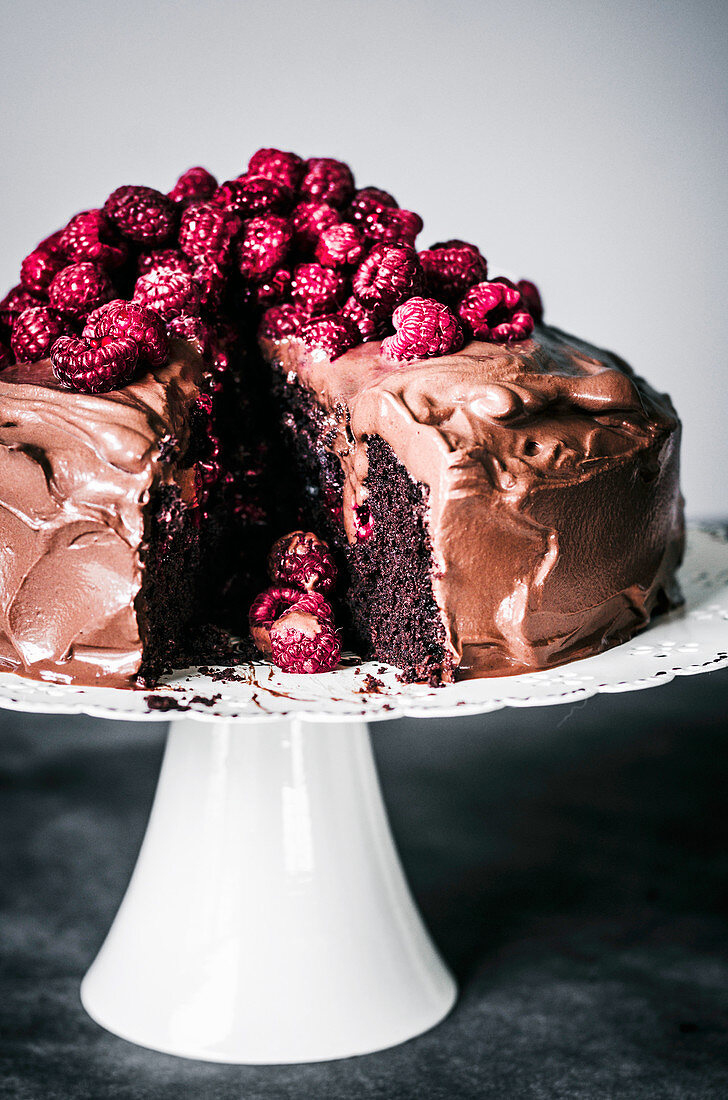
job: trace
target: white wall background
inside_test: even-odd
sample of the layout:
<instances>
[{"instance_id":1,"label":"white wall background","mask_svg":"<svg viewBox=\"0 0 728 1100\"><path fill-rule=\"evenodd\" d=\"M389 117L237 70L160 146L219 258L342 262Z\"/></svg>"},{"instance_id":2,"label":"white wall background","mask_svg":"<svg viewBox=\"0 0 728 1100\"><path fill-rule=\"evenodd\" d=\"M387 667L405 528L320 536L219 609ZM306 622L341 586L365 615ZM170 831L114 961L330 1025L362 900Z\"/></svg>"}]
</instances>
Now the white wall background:
<instances>
[{"instance_id":1,"label":"white wall background","mask_svg":"<svg viewBox=\"0 0 728 1100\"><path fill-rule=\"evenodd\" d=\"M0 192L0 286L12 285L21 259L37 240L123 183L148 183L166 191L183 168L201 162L222 178L239 173L259 145L275 145L309 155L334 155L350 161L360 185L379 184L426 218L422 244L458 235L478 242L493 271L533 277L543 289L549 320L623 354L656 385L671 392L685 423L684 486L691 516L728 516L728 285L726 199L728 192L728 4L723 0L499 0L343 0L246 2L186 0L27 2L1 0L0 82L3 110Z\"/></svg>"}]
</instances>

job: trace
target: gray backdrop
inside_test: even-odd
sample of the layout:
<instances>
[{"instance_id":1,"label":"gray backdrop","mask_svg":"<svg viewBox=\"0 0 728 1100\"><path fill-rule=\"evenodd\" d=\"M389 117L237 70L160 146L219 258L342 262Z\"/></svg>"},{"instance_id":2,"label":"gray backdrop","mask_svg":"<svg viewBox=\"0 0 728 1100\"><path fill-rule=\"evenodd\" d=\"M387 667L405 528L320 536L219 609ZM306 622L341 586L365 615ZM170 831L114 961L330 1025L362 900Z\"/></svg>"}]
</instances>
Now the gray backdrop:
<instances>
[{"instance_id":1,"label":"gray backdrop","mask_svg":"<svg viewBox=\"0 0 728 1100\"><path fill-rule=\"evenodd\" d=\"M728 7L723 0L492 2L382 2L242 2L179 0L43 3L2 0L3 173L0 188L0 284L11 285L22 257L42 236L123 183L147 183L167 190L180 170L199 161L224 178L239 173L253 150L263 144L349 159L360 185L381 184L425 217L424 245L444 236L464 236L480 243L494 271L533 277L542 286L549 320L621 352L657 385L670 391L685 421L684 484L692 516L728 514L728 478L710 473L725 462L728 273L726 232Z\"/></svg>"}]
</instances>

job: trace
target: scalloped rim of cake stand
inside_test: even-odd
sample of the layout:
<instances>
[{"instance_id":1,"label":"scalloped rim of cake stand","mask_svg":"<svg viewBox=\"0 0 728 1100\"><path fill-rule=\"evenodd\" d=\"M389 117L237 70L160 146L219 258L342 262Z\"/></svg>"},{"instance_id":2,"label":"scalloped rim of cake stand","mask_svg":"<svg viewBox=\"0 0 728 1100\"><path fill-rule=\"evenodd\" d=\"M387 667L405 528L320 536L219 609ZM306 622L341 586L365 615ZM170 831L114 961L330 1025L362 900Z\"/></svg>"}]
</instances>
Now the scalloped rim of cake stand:
<instances>
[{"instance_id":1,"label":"scalloped rim of cake stand","mask_svg":"<svg viewBox=\"0 0 728 1100\"><path fill-rule=\"evenodd\" d=\"M169 721L183 717L203 722L239 722L290 719L314 722L377 721L403 717L432 718L485 713L505 707L544 706L583 700L599 693L614 693L659 686L679 676L699 674L728 666L728 540L724 531L718 527L694 526L689 529L686 556L679 575L686 600L683 608L654 622L631 640L603 653L548 670L508 677L477 679L436 688L397 682L397 670L377 662L360 662L348 654L349 665L334 672L315 676L298 676L282 673L266 662L236 666L237 681L218 681L193 669L176 672L153 690L71 686L32 681L10 673L0 673L0 708L37 713L79 714L130 721ZM169 698L169 710L151 708L147 701L149 696ZM368 674L381 682L374 692L362 686Z\"/></svg>"}]
</instances>

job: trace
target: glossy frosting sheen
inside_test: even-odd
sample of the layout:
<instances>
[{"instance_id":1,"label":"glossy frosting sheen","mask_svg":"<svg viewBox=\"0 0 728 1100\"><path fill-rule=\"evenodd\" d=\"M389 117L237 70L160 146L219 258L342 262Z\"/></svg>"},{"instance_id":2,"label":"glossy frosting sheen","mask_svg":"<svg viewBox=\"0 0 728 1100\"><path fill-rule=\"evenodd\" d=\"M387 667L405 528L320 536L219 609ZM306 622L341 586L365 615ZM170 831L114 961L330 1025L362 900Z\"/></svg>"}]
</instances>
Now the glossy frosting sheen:
<instances>
[{"instance_id":1,"label":"glossy frosting sheen","mask_svg":"<svg viewBox=\"0 0 728 1100\"><path fill-rule=\"evenodd\" d=\"M146 503L157 484L175 480L184 491L190 472L184 468L189 405L198 396L202 368L199 356L185 343L175 342L170 364L117 391L96 396L67 391L55 383L49 361L10 368L0 374L0 667L43 678L65 681L127 683L140 666L142 656L140 591L142 586ZM159 462L161 441L172 440L180 462Z\"/></svg>"},{"instance_id":2,"label":"glossy frosting sheen","mask_svg":"<svg viewBox=\"0 0 728 1100\"><path fill-rule=\"evenodd\" d=\"M432 587L441 614L447 645L460 675L499 674L549 666L600 650L625 638L646 622L656 604L667 605L680 600L674 577L683 550L683 519L678 477L680 424L668 397L656 393L619 358L553 329L539 328L532 339L511 347L473 341L455 355L394 366L382 359L378 342L359 346L331 363L322 354L308 352L298 339L264 343L264 354L315 394L337 430L332 449L338 454L345 474L344 507L349 541L355 540L354 509L367 499L367 438L376 434L386 441L413 478L428 487L429 528L433 554Z\"/></svg>"}]
</instances>

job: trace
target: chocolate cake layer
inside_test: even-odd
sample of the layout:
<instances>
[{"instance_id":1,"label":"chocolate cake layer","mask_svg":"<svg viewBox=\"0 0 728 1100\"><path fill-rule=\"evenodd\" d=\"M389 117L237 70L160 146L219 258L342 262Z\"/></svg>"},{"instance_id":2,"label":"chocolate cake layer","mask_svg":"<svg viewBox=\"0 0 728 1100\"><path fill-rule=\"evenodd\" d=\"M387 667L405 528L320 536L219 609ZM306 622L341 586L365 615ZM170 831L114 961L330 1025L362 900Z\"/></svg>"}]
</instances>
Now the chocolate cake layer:
<instances>
[{"instance_id":1,"label":"chocolate cake layer","mask_svg":"<svg viewBox=\"0 0 728 1100\"><path fill-rule=\"evenodd\" d=\"M9 368L0 374L0 668L46 679L70 682L128 685L142 666L145 646L162 659L175 635L192 600L181 586L177 593L177 609L168 625L161 621L158 607L146 606L145 593L153 581L157 594L175 589L174 570L184 571L184 555L177 545L185 523L179 517L194 504L196 488L190 417L204 376L202 360L188 343L174 341L170 363L121 389L96 396L63 390L54 379L49 361ZM154 576L147 577L147 554L151 545Z\"/></svg>"},{"instance_id":2,"label":"chocolate cake layer","mask_svg":"<svg viewBox=\"0 0 728 1100\"><path fill-rule=\"evenodd\" d=\"M617 357L552 328L537 328L533 338L510 347L472 341L458 353L432 360L395 364L382 359L378 342L361 345L332 362L294 338L263 342L263 353L290 383L303 385L324 413L326 444L343 471L343 524L351 547L372 534L362 527L371 485L370 440L384 441L414 481L426 490L431 563L429 583L440 617L450 661L443 663L443 676L495 675L543 668L599 651L630 636L658 610L680 602L674 574L683 552L683 511L679 485L679 422L668 397L657 393ZM393 593L391 615L397 615L397 593ZM376 636L369 638L377 656Z\"/></svg>"}]
</instances>

